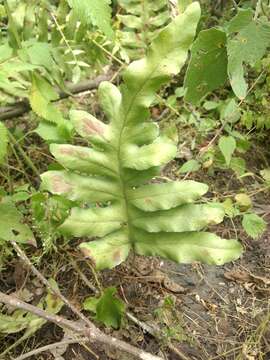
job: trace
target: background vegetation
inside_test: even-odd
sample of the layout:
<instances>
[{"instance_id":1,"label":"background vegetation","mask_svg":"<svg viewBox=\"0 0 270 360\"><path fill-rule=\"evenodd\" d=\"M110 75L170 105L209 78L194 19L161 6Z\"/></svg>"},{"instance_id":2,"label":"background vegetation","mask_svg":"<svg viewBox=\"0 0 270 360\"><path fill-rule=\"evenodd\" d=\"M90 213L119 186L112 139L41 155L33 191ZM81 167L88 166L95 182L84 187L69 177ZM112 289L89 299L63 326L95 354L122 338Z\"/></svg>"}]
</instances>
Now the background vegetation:
<instances>
[{"instance_id":1,"label":"background vegetation","mask_svg":"<svg viewBox=\"0 0 270 360\"><path fill-rule=\"evenodd\" d=\"M124 161L140 181L129 184L130 188L155 177L152 185L193 180L188 184L200 184L190 199L161 199L151 210L137 203L139 210L147 220L125 219L121 219L121 230L129 223L129 229L141 228L157 246L137 245L137 253L164 256L180 262L194 262L190 265L179 265L157 258L130 255L126 262L112 270L98 272L97 268L110 268L122 262L111 258L112 250L108 247L96 250L92 241L87 246L96 256L96 265L84 257L78 247L90 237L105 236L115 230L114 217L119 214L118 208L109 213L110 199L98 197L98 192L91 194L91 201L98 202L98 210L89 205L88 214L105 222L94 231L84 228L73 208L79 206L87 194L81 179L68 178L69 184L74 180L77 190L76 196L58 182L53 188L47 180L41 184L41 174L57 174L65 168L87 172L78 159L62 159L54 148L84 146L91 142L105 153L112 154L93 133L89 135L80 130L81 122L90 115L91 126L108 126L108 116L115 125L122 113L117 114L117 86L121 91L126 105L146 76L153 63L162 61L161 52L169 53L169 41L158 41L160 32L186 10L193 1L141 0L3 0L0 4L0 291L52 315L59 314L65 318L85 320L83 313L105 332L165 359L267 359L269 355L269 314L270 259L269 230L270 146L269 142L270 120L269 94L270 86L270 5L268 0L248 1L200 1L201 15L198 25L194 23L194 38L182 45L181 40L189 30L187 25L179 36L179 47L186 54L178 65L177 55L158 73L154 83L135 104L133 127L149 115L149 128L128 128L125 132L134 131L137 146L155 144L155 128L160 129L159 141L150 153L134 152ZM79 340L70 332L25 309L11 307L0 297L3 302L0 315L1 359L24 359L22 354L37 349L32 359L128 359L120 344L116 350L107 346L101 351L95 343L88 345L82 333ZM235 262L218 268L197 264L194 260L220 264L238 258L241 251L238 245L232 256L231 249L207 254L175 246L169 249L151 233L199 231L208 225L214 239L229 239L245 249L242 257ZM177 226L180 214L169 208L198 200L200 196L201 204L197 214L194 207L183 215L183 227ZM116 85L104 90L103 101L97 86L104 80ZM132 62L143 58L151 64L135 71ZM98 158L95 170L100 176L105 159ZM39 347L60 341L61 347L56 345L40 353ZM194 228L185 228L185 218L194 219ZM153 40L157 47L155 55L147 55ZM130 153L128 138L123 145L123 152ZM163 150L158 159L153 156L162 145ZM151 170L161 164L161 173ZM164 220L162 209L170 215ZM112 133L118 138L117 127ZM190 27L193 19L186 19ZM134 205L129 198L128 206Z\"/></svg>"}]
</instances>

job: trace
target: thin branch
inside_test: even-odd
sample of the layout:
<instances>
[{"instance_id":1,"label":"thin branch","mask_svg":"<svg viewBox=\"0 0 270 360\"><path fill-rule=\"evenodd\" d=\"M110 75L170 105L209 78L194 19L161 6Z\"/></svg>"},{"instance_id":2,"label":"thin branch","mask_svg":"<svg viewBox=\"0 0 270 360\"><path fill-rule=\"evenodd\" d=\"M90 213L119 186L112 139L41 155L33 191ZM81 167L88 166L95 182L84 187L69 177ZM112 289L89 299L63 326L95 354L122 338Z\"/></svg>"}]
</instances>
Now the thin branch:
<instances>
[{"instance_id":1,"label":"thin branch","mask_svg":"<svg viewBox=\"0 0 270 360\"><path fill-rule=\"evenodd\" d=\"M96 326L62 295L60 291L52 286L43 275L39 272L16 242L10 241L19 256L23 261L42 282L51 292L62 300L83 322L84 326L75 322L66 319L57 315L52 315L45 311L30 304L28 304L18 299L11 295L7 295L0 292L0 301L11 306L28 311L57 325L71 330L75 333L88 338L90 342L96 342L116 348L121 351L126 352L142 360L162 360L162 358L153 355L135 347L123 341L108 335L99 330Z\"/></svg>"},{"instance_id":2,"label":"thin branch","mask_svg":"<svg viewBox=\"0 0 270 360\"><path fill-rule=\"evenodd\" d=\"M61 347L64 345L66 345L78 343L83 343L88 341L90 340L84 337L85 338L72 339L64 340L43 346L26 353L14 359L15 360L24 360L32 356L39 354L43 352L52 350L56 348Z\"/></svg>"},{"instance_id":3,"label":"thin branch","mask_svg":"<svg viewBox=\"0 0 270 360\"><path fill-rule=\"evenodd\" d=\"M66 85L67 91L58 90L59 99L56 101L61 100L73 95L86 91L96 89L102 81L110 80L111 74L106 75L101 75L92 80L85 80L76 84L69 83ZM13 105L2 107L0 109L0 120L5 120L20 116L30 111L31 107L29 101L26 99L18 102Z\"/></svg>"}]
</instances>

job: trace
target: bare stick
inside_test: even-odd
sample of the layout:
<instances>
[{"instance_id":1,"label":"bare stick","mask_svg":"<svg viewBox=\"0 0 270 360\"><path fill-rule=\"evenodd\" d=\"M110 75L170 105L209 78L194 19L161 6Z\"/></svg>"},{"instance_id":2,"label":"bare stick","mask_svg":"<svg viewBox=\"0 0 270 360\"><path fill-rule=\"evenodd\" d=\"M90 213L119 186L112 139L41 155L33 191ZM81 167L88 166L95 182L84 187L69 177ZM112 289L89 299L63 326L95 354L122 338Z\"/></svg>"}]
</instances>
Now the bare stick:
<instances>
[{"instance_id":1,"label":"bare stick","mask_svg":"<svg viewBox=\"0 0 270 360\"><path fill-rule=\"evenodd\" d=\"M111 74L107 75L101 75L96 78L92 80L85 80L77 84L68 83L66 86L67 90L66 92L62 91L57 91L59 95L59 101L70 96L70 95L74 95L86 91L96 89L102 81L109 80L111 76ZM28 100L26 99L18 102L13 105L2 107L0 109L0 120L5 120L20 116L27 112L31 111L31 107Z\"/></svg>"},{"instance_id":2,"label":"bare stick","mask_svg":"<svg viewBox=\"0 0 270 360\"><path fill-rule=\"evenodd\" d=\"M83 322L86 326L79 325L75 322L66 319L59 316L50 314L45 311L35 307L35 306L28 304L10 295L6 295L0 292L0 302L25 310L56 324L61 327L65 327L80 335L87 337L91 343L94 341L106 345L117 348L117 349L133 355L137 358L143 360L162 360L162 358L150 354L114 337L109 336L102 332L86 317L62 295L60 291L52 286L50 284L43 275L39 272L16 242L10 241L19 256L24 262L51 292L61 299Z\"/></svg>"},{"instance_id":3,"label":"bare stick","mask_svg":"<svg viewBox=\"0 0 270 360\"><path fill-rule=\"evenodd\" d=\"M72 339L64 340L43 346L31 351L24 354L14 359L15 360L24 360L30 357L41 353L47 351L49 351L62 346L76 343L83 343L89 341L87 338L80 338L76 339Z\"/></svg>"},{"instance_id":4,"label":"bare stick","mask_svg":"<svg viewBox=\"0 0 270 360\"><path fill-rule=\"evenodd\" d=\"M23 261L32 271L41 281L50 291L64 302L73 312L75 314L76 314L90 329L93 325L86 316L85 316L73 305L69 302L67 298L66 299L58 289L53 287L48 281L36 268L31 262L23 251L18 245L16 242L11 240L11 243L15 250L17 254Z\"/></svg>"}]
</instances>

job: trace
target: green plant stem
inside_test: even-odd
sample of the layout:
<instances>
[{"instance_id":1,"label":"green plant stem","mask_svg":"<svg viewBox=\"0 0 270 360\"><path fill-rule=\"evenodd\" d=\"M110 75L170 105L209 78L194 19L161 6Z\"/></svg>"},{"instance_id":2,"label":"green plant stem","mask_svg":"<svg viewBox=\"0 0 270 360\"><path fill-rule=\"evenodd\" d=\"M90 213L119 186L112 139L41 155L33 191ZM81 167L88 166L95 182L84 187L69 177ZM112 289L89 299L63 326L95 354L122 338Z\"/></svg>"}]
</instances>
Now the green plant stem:
<instances>
[{"instance_id":1,"label":"green plant stem","mask_svg":"<svg viewBox=\"0 0 270 360\"><path fill-rule=\"evenodd\" d=\"M11 31L17 44L17 45L18 48L22 48L22 46L20 38L18 33L17 28L15 24L9 7L8 2L7 0L4 0L4 7L8 18L10 31Z\"/></svg>"},{"instance_id":2,"label":"green plant stem","mask_svg":"<svg viewBox=\"0 0 270 360\"><path fill-rule=\"evenodd\" d=\"M22 157L26 163L31 169L35 175L39 178L40 174L39 171L34 164L30 158L25 152L21 146L16 140L10 131L8 129L8 133L12 144L17 147L18 150Z\"/></svg>"},{"instance_id":3,"label":"green plant stem","mask_svg":"<svg viewBox=\"0 0 270 360\"><path fill-rule=\"evenodd\" d=\"M89 39L98 47L106 54L114 60L120 65L123 66L124 64L124 62L123 62L114 55L104 47L95 40L93 39Z\"/></svg>"}]
</instances>

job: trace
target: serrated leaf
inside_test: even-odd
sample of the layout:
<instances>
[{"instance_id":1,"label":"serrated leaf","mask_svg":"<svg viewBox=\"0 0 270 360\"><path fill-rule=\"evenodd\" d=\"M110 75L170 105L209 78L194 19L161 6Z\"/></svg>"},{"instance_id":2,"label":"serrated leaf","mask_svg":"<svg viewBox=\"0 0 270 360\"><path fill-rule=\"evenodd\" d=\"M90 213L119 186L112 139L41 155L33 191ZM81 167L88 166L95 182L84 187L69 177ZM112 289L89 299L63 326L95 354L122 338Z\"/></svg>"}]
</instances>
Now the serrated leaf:
<instances>
[{"instance_id":1,"label":"serrated leaf","mask_svg":"<svg viewBox=\"0 0 270 360\"><path fill-rule=\"evenodd\" d=\"M114 34L111 25L111 9L110 5L111 1L109 0L92 0L91 2L88 0L68 0L69 5L74 11L78 20L87 25L92 24L96 26L110 39L114 38Z\"/></svg>"},{"instance_id":2,"label":"serrated leaf","mask_svg":"<svg viewBox=\"0 0 270 360\"><path fill-rule=\"evenodd\" d=\"M118 329L121 325L122 319L125 313L125 305L120 299L116 297L116 288L111 287L106 289L105 289L103 293L99 298L95 298L91 297L85 300L83 305L84 309L95 313L96 314L95 318L104 324L108 327L112 327Z\"/></svg>"},{"instance_id":3,"label":"serrated leaf","mask_svg":"<svg viewBox=\"0 0 270 360\"><path fill-rule=\"evenodd\" d=\"M229 166L231 161L232 156L236 148L236 142L233 136L222 136L219 140L218 146L223 155L225 159L226 165Z\"/></svg>"},{"instance_id":4,"label":"serrated leaf","mask_svg":"<svg viewBox=\"0 0 270 360\"><path fill-rule=\"evenodd\" d=\"M8 132L4 124L0 122L0 165L2 164L4 160L7 153L8 141Z\"/></svg>"},{"instance_id":5,"label":"serrated leaf","mask_svg":"<svg viewBox=\"0 0 270 360\"><path fill-rule=\"evenodd\" d=\"M255 213L252 213L248 214L244 214L242 222L242 225L247 234L254 239L255 239L262 235L263 233L266 229L266 225L267 225L265 221Z\"/></svg>"},{"instance_id":6,"label":"serrated leaf","mask_svg":"<svg viewBox=\"0 0 270 360\"><path fill-rule=\"evenodd\" d=\"M198 37L192 46L191 53L191 59L186 73L184 85L186 91L185 96L185 100L197 105L199 100L209 92L224 84L227 78L227 57L226 46L227 40L225 32L218 29L212 28L213 29L204 30L199 33Z\"/></svg>"},{"instance_id":7,"label":"serrated leaf","mask_svg":"<svg viewBox=\"0 0 270 360\"><path fill-rule=\"evenodd\" d=\"M51 102L58 99L58 95L51 85L45 79L38 75L33 75L32 85L30 90L29 99L32 110L39 116L44 119L53 123L60 124L58 123L65 122L59 110Z\"/></svg>"}]
</instances>

